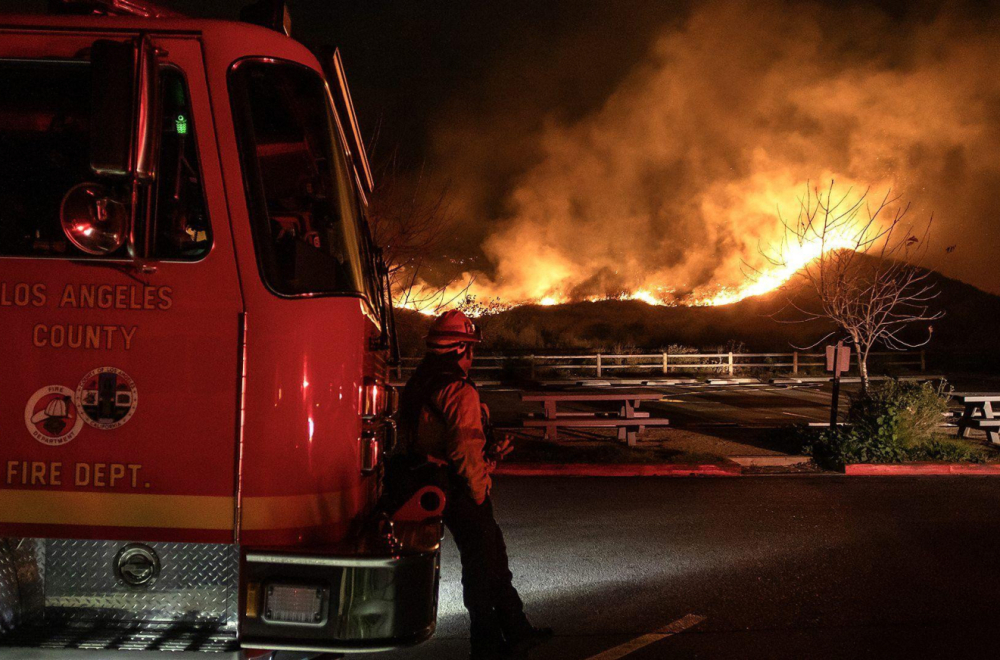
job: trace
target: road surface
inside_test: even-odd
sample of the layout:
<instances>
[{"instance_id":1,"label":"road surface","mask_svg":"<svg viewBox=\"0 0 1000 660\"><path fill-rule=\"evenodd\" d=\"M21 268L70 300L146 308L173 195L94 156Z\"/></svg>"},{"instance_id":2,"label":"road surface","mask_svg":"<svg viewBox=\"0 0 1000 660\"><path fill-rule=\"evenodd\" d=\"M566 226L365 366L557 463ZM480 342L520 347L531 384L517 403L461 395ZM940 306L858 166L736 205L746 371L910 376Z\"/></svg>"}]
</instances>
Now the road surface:
<instances>
[{"instance_id":1,"label":"road surface","mask_svg":"<svg viewBox=\"0 0 1000 660\"><path fill-rule=\"evenodd\" d=\"M516 580L534 622L555 627L557 637L530 656L547 660L686 658L928 658L995 657L1000 644L1000 524L1000 480L986 478L793 476L696 479L499 478L495 490L496 509L508 541ZM389 660L443 660L468 657L467 619L461 604L458 556L449 537L445 543L438 633L433 640L414 649L366 658ZM689 614L705 619L678 635L650 635L677 621L680 628L697 620Z\"/></svg>"}]
</instances>

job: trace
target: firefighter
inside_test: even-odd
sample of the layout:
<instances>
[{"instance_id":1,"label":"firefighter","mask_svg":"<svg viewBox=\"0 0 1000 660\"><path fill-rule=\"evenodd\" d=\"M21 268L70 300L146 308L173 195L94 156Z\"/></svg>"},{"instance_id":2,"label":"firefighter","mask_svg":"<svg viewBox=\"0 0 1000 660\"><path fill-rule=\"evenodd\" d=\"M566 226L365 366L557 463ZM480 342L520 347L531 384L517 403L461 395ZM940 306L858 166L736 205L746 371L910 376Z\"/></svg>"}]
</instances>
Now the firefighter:
<instances>
[{"instance_id":1,"label":"firefighter","mask_svg":"<svg viewBox=\"0 0 1000 660\"><path fill-rule=\"evenodd\" d=\"M402 392L400 420L406 451L438 465L447 473L444 522L455 540L462 562L463 599L470 616L471 658L480 659L521 654L552 635L551 629L534 628L525 616L523 602L513 585L503 535L495 519L490 494L492 485L490 473L496 461L510 451L509 437L489 448L483 426L488 414L469 375L475 345L481 341L481 331L460 311L447 311L434 321L426 338L427 353Z\"/></svg>"}]
</instances>

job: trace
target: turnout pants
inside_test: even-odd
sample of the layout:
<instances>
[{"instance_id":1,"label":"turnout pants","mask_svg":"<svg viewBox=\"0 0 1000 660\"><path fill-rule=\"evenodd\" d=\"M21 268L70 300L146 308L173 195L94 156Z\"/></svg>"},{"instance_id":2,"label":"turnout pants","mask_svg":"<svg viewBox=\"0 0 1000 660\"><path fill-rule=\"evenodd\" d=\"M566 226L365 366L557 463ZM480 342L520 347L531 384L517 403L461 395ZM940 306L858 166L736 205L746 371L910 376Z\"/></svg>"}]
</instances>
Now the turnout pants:
<instances>
[{"instance_id":1,"label":"turnout pants","mask_svg":"<svg viewBox=\"0 0 1000 660\"><path fill-rule=\"evenodd\" d=\"M488 495L483 504L477 505L465 487L452 487L443 514L445 524L454 538L461 557L464 604L470 614L471 628L470 635L473 648L495 645L504 640L513 644L530 630L530 625L524 613L523 603L512 583L512 574L509 568L507 552L502 533L495 519L491 500Z\"/></svg>"}]
</instances>

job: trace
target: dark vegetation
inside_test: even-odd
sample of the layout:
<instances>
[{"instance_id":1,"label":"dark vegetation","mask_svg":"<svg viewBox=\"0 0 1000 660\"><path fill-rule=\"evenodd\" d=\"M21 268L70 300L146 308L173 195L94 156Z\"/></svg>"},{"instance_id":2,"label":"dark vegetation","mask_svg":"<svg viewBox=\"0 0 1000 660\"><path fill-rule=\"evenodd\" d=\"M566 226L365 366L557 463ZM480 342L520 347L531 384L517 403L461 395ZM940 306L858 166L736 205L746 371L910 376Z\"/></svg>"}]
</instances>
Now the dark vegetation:
<instances>
[{"instance_id":1,"label":"dark vegetation","mask_svg":"<svg viewBox=\"0 0 1000 660\"><path fill-rule=\"evenodd\" d=\"M842 469L846 464L863 463L897 463L907 461L979 462L986 460L989 454L986 448L969 442L946 437L940 433L939 426L948 410L950 388L944 383L937 385L889 380L875 383L853 397L844 425L821 430L800 428L792 431L799 439L806 454L811 455L819 466L830 469Z\"/></svg>"}]
</instances>

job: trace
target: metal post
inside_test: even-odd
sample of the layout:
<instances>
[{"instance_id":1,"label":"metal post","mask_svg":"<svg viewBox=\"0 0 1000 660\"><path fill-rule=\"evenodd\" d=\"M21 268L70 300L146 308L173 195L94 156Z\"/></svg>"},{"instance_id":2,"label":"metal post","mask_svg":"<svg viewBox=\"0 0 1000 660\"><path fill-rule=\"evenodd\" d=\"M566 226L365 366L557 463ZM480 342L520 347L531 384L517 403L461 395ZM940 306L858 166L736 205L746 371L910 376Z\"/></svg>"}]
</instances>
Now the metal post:
<instances>
[{"instance_id":1,"label":"metal post","mask_svg":"<svg viewBox=\"0 0 1000 660\"><path fill-rule=\"evenodd\" d=\"M733 353L731 350L728 354L728 373L730 377L734 375L734 358Z\"/></svg>"},{"instance_id":2,"label":"metal post","mask_svg":"<svg viewBox=\"0 0 1000 660\"><path fill-rule=\"evenodd\" d=\"M926 372L926 352L922 349L920 352L920 368L921 372Z\"/></svg>"},{"instance_id":3,"label":"metal post","mask_svg":"<svg viewBox=\"0 0 1000 660\"><path fill-rule=\"evenodd\" d=\"M665 350L662 354L662 373L667 376L668 373L668 354Z\"/></svg>"},{"instance_id":4,"label":"metal post","mask_svg":"<svg viewBox=\"0 0 1000 660\"><path fill-rule=\"evenodd\" d=\"M839 406L840 382L840 351L843 345L841 341L834 346L833 367L834 376L833 383L830 424L831 428L835 428L838 424Z\"/></svg>"},{"instance_id":5,"label":"metal post","mask_svg":"<svg viewBox=\"0 0 1000 660\"><path fill-rule=\"evenodd\" d=\"M599 352L596 357L596 374L598 378L602 377L602 357Z\"/></svg>"},{"instance_id":6,"label":"metal post","mask_svg":"<svg viewBox=\"0 0 1000 660\"><path fill-rule=\"evenodd\" d=\"M793 371L793 374L797 375L799 370L799 355L797 351L794 351L792 355L793 359L793 363L792 367Z\"/></svg>"}]
</instances>

